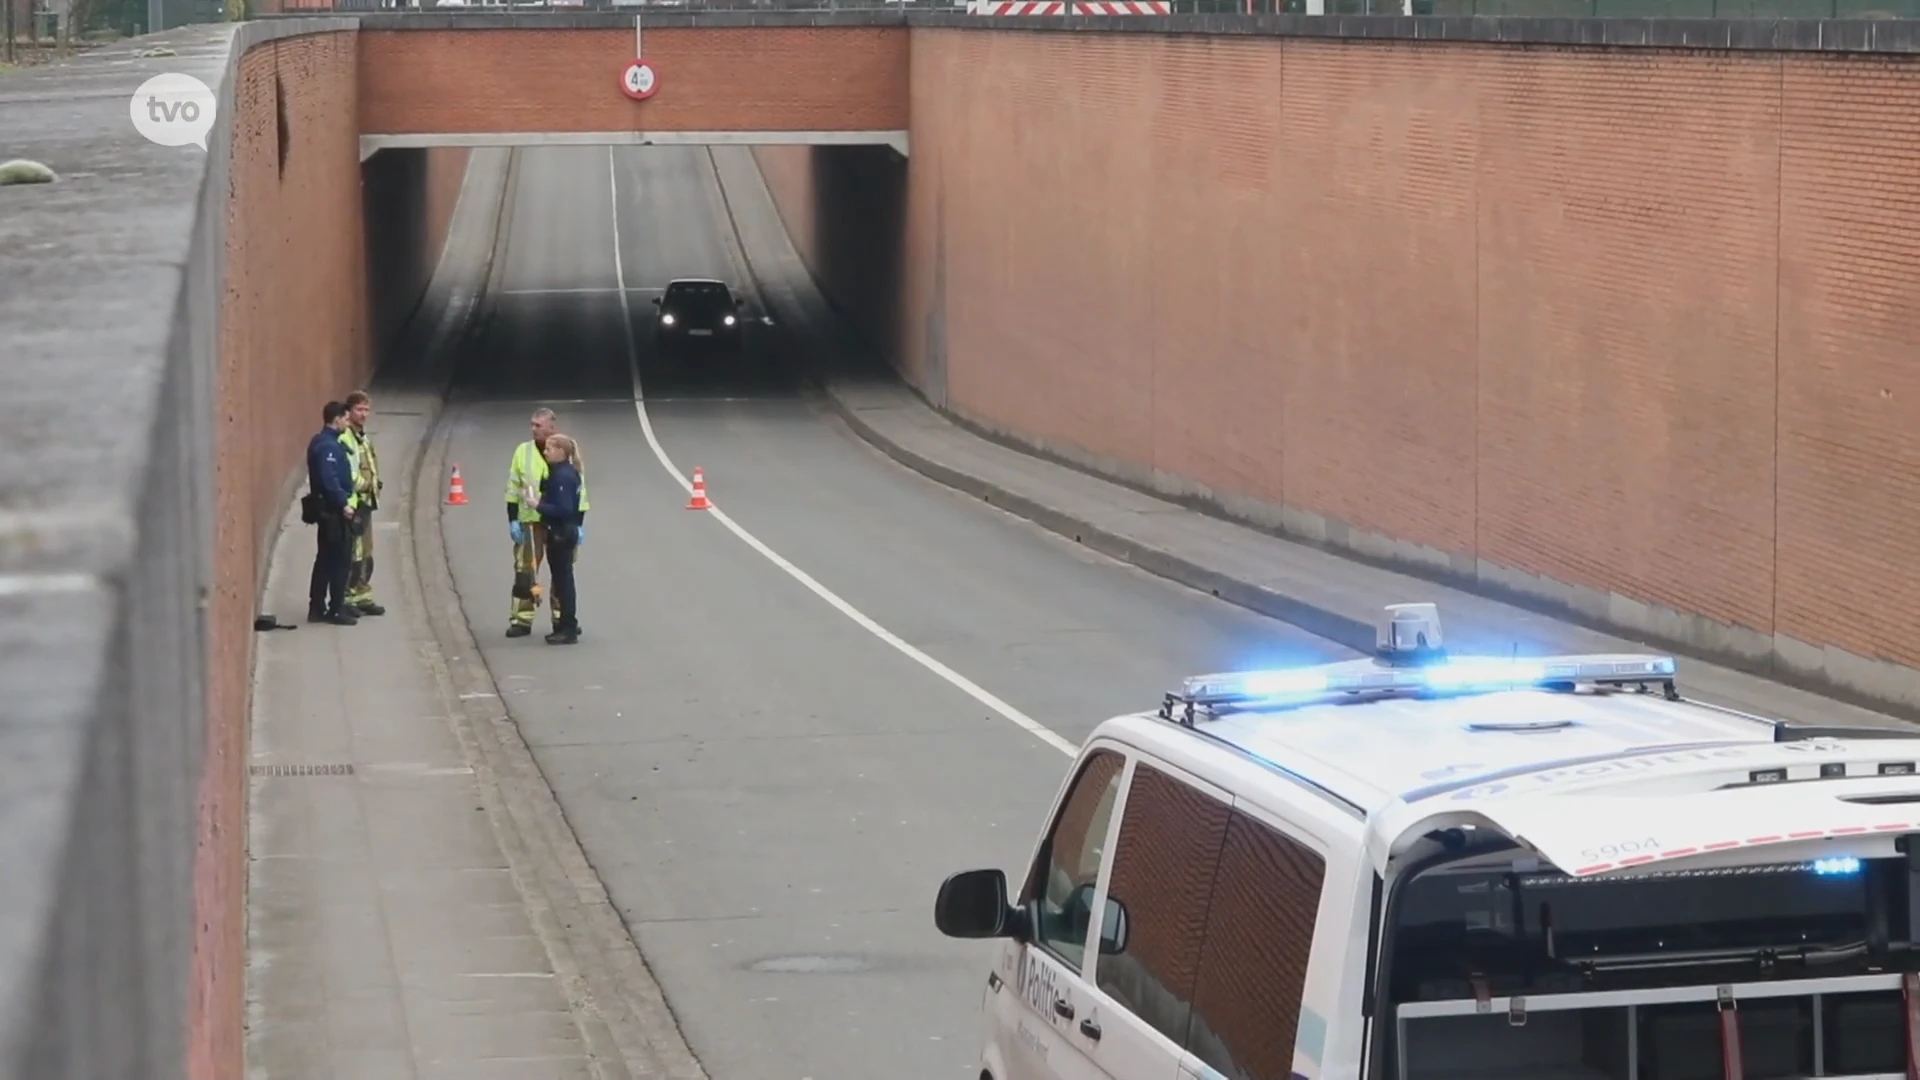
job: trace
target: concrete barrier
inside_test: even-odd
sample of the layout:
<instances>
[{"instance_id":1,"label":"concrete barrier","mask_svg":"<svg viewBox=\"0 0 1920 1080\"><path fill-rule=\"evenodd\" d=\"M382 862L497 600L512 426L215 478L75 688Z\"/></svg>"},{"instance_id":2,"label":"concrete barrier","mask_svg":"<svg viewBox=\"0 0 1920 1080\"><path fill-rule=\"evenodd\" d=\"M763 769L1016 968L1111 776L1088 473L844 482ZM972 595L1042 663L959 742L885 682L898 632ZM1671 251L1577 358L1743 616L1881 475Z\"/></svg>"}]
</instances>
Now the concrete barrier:
<instances>
[{"instance_id":1,"label":"concrete barrier","mask_svg":"<svg viewBox=\"0 0 1920 1080\"><path fill-rule=\"evenodd\" d=\"M246 742L254 605L269 546L323 403L363 381L426 287L465 164L465 150L384 152L363 170L357 152L355 20L324 18L188 28L106 48L58 66L0 77L0 159L31 158L54 168L55 183L0 187L0 377L12 409L0 432L0 694L0 1078L234 1079L242 1075ZM194 75L216 90L219 114L205 150L149 145L132 129L128 102L144 79L166 71ZM364 241L364 221L419 220L417 228Z\"/></svg>"}]
</instances>

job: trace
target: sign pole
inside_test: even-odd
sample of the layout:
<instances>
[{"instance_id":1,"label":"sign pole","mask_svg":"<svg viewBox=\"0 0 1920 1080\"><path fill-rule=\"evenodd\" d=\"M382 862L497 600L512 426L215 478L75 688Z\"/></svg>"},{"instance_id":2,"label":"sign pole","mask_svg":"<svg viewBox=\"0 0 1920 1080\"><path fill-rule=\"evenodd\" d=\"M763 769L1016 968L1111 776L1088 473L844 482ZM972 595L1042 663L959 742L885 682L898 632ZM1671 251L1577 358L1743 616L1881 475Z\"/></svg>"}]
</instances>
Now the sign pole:
<instances>
[{"instance_id":1,"label":"sign pole","mask_svg":"<svg viewBox=\"0 0 1920 1080\"><path fill-rule=\"evenodd\" d=\"M640 14L635 14L634 19L635 45L634 54L636 58L644 57L642 33L642 18Z\"/></svg>"}]
</instances>

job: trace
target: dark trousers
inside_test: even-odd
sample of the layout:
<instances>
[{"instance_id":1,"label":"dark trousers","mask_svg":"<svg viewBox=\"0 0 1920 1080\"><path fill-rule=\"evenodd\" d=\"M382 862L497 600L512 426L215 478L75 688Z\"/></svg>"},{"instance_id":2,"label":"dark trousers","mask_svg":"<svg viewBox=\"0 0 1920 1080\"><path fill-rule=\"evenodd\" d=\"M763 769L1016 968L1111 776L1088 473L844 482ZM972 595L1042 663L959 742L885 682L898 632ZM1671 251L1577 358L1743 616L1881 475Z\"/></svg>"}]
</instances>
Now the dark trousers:
<instances>
[{"instance_id":1,"label":"dark trousers","mask_svg":"<svg viewBox=\"0 0 1920 1080\"><path fill-rule=\"evenodd\" d=\"M352 543L352 531L349 523L343 515L328 513L316 524L317 540L316 555L310 580L309 614L339 614L344 612Z\"/></svg>"},{"instance_id":2,"label":"dark trousers","mask_svg":"<svg viewBox=\"0 0 1920 1080\"><path fill-rule=\"evenodd\" d=\"M548 562L551 578L553 608L557 616L555 630L562 632L577 632L579 628L575 578L576 533L571 528L559 531L565 535L557 535L549 529L548 544Z\"/></svg>"}]
</instances>

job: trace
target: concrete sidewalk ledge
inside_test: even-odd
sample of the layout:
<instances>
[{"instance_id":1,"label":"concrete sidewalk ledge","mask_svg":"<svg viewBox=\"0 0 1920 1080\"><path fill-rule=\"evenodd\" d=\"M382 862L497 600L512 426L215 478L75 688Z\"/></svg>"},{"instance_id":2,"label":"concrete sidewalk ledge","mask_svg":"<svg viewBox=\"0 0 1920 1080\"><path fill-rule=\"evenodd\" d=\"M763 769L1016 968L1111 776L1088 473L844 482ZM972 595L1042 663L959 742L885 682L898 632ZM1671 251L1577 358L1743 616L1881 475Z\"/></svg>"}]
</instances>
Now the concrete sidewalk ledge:
<instances>
[{"instance_id":1,"label":"concrete sidewalk ledge","mask_svg":"<svg viewBox=\"0 0 1920 1080\"><path fill-rule=\"evenodd\" d=\"M823 397L854 433L906 467L1117 560L1292 625L1352 649L1370 652L1386 604L1427 599L1440 603L1450 642L1457 649L1498 653L1665 651L1663 643L1624 638L1420 577L1373 566L1168 502L986 438L939 414L902 383L838 377L823 384ZM1735 708L1811 722L1905 726L1899 716L1702 659L1684 662L1683 690Z\"/></svg>"},{"instance_id":2,"label":"concrete sidewalk ledge","mask_svg":"<svg viewBox=\"0 0 1920 1080\"><path fill-rule=\"evenodd\" d=\"M761 7L615 8L557 8L503 12L481 8L410 11L361 9L357 2L339 6L368 30L593 29L630 27L638 15L651 28L898 26L922 29L1288 37L1356 40L1740 51L1901 54L1920 52L1920 21L1899 19L1559 17L1555 16L1210 14L1141 15L981 16L923 1L885 6L830 8L825 0L798 0ZM265 16L270 19L295 18L292 12Z\"/></svg>"},{"instance_id":3,"label":"concrete sidewalk ledge","mask_svg":"<svg viewBox=\"0 0 1920 1080\"><path fill-rule=\"evenodd\" d=\"M213 455L236 77L241 54L267 41L353 27L350 20L302 19L270 24L196 26L114 45L0 80L0 158L25 157L53 167L57 182L0 188L0 321L8 340L0 382L22 420L1 431L0 499L15 510L0 520L0 571L8 580L0 677L9 705L0 740L0 1078L181 1077L189 1065L188 1020L208 1003L189 992L192 965L220 963L193 949L202 922L219 923L234 911L195 911L196 838L206 755L216 494ZM146 78L166 71L194 75L216 92L219 118L205 151L147 145L129 124L129 96ZM169 46L165 57L139 55L153 45Z\"/></svg>"}]
</instances>

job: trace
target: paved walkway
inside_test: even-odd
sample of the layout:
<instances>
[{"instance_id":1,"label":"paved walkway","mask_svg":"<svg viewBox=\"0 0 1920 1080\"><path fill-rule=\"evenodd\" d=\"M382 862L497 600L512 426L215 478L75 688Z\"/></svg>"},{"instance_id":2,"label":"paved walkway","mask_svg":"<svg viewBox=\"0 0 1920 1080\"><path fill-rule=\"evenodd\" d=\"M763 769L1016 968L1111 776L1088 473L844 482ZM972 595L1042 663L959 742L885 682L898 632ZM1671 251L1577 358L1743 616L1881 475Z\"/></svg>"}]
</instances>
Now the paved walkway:
<instances>
[{"instance_id":1,"label":"paved walkway","mask_svg":"<svg viewBox=\"0 0 1920 1080\"><path fill-rule=\"evenodd\" d=\"M250 890L250 1073L270 1080L577 1080L591 1076L581 1037L497 837L451 717L457 703L427 661L432 645L418 598L402 585L405 495L390 484L384 512L375 519L376 591L389 613L348 628L303 623L313 536L290 512L275 550L264 609L299 628L263 634L256 669ZM425 417L375 414L375 436L388 476L405 476ZM384 409L426 413L428 402L387 395L375 401Z\"/></svg>"},{"instance_id":2,"label":"paved walkway","mask_svg":"<svg viewBox=\"0 0 1920 1080\"><path fill-rule=\"evenodd\" d=\"M895 379L837 373L827 379L825 400L857 434L908 467L1113 557L1303 628L1356 650L1371 651L1382 610L1387 604L1430 599L1440 605L1450 645L1456 649L1506 652L1517 644L1524 651L1647 651L1647 646L1432 582L1368 565L1210 516L982 438L945 418ZM753 272L774 318L820 328L816 339L858 350L811 282L782 227L761 179L745 149L716 147L715 160ZM1704 661L1683 659L1682 691L1719 704L1811 723L1906 726L1893 717ZM812 357L813 362L848 366L842 357Z\"/></svg>"},{"instance_id":3,"label":"paved walkway","mask_svg":"<svg viewBox=\"0 0 1920 1080\"><path fill-rule=\"evenodd\" d=\"M260 634L254 679L250 840L249 1075L264 1080L574 1080L605 1075L591 1064L579 1026L500 840L489 800L455 721L462 707L431 632L413 560L410 477L426 428L439 409L433 389L377 390L372 430L387 487L375 523L375 594L388 611L350 628L304 623L314 536L291 506L275 546L262 610L295 627ZM454 316L421 334L418 348L438 348L480 285L493 230L464 220L449 260ZM503 169L470 182L459 214L480 214L490 199L497 208Z\"/></svg>"}]
</instances>

